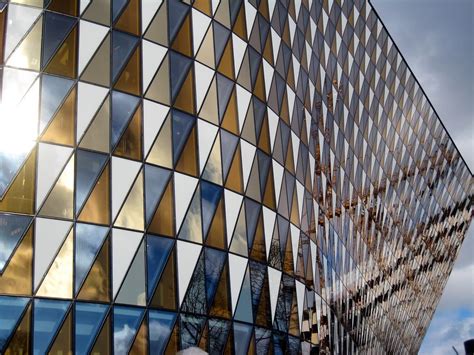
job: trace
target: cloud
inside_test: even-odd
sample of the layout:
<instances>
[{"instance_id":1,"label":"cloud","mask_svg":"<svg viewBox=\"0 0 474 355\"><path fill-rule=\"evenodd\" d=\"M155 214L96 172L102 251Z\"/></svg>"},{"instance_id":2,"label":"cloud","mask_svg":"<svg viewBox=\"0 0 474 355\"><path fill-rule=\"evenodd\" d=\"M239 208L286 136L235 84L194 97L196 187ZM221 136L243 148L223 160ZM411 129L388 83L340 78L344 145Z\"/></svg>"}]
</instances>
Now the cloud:
<instances>
[{"instance_id":1,"label":"cloud","mask_svg":"<svg viewBox=\"0 0 474 355\"><path fill-rule=\"evenodd\" d=\"M420 350L419 355L437 355L454 354L453 345L460 354L464 353L464 349L463 342L474 337L474 311L468 312L470 311L461 310L457 312L450 311L438 313L433 321Z\"/></svg>"}]
</instances>

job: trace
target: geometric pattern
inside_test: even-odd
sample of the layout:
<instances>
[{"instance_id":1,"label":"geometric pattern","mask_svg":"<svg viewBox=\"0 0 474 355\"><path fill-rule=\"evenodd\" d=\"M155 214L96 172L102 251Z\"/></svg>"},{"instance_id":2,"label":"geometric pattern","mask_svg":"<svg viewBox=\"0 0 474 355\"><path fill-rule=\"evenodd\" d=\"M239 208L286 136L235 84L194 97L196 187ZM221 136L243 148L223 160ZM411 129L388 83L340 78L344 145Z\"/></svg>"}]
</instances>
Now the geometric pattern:
<instances>
[{"instance_id":1,"label":"geometric pattern","mask_svg":"<svg viewBox=\"0 0 474 355\"><path fill-rule=\"evenodd\" d=\"M474 179L430 103L369 2L355 0L0 0L0 353L159 354L197 346L210 353L322 353L415 353L419 348L472 218Z\"/></svg>"}]
</instances>

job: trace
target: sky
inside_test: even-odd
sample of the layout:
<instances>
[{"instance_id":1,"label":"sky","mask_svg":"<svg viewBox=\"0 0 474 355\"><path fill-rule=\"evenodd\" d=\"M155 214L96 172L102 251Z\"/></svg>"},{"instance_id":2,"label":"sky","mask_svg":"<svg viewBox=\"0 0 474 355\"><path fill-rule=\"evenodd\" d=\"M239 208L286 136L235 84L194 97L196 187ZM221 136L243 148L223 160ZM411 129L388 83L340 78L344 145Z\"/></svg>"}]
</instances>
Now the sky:
<instances>
[{"instance_id":1,"label":"sky","mask_svg":"<svg viewBox=\"0 0 474 355\"><path fill-rule=\"evenodd\" d=\"M474 0L370 0L427 95L471 170L474 171ZM464 354L463 341L474 337L474 238L474 223L468 232L430 326L422 344L419 354L436 355L454 354L453 345L460 354Z\"/></svg>"}]
</instances>

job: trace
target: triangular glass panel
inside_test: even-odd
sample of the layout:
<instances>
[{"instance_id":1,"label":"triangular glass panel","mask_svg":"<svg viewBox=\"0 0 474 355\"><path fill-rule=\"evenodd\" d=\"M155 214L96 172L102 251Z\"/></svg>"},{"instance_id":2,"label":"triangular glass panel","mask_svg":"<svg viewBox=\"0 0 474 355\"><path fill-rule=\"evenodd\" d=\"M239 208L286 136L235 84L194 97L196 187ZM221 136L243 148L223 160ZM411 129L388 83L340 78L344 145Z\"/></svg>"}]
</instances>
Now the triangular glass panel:
<instances>
[{"instance_id":1,"label":"triangular glass panel","mask_svg":"<svg viewBox=\"0 0 474 355\"><path fill-rule=\"evenodd\" d=\"M112 31L112 76L113 82L115 82L121 70L129 58L136 46L139 41L139 38L119 31Z\"/></svg>"},{"instance_id":2,"label":"triangular glass panel","mask_svg":"<svg viewBox=\"0 0 474 355\"><path fill-rule=\"evenodd\" d=\"M71 80L55 76L43 74L41 81L41 98L40 121L40 134L48 124L67 94L71 88L74 82Z\"/></svg>"},{"instance_id":3,"label":"triangular glass panel","mask_svg":"<svg viewBox=\"0 0 474 355\"><path fill-rule=\"evenodd\" d=\"M32 217L27 216L15 215L0 213L0 246L0 274L2 274L9 260L20 241L20 240L26 232L27 228L31 221Z\"/></svg>"},{"instance_id":4,"label":"triangular glass panel","mask_svg":"<svg viewBox=\"0 0 474 355\"><path fill-rule=\"evenodd\" d=\"M6 344L8 339L14 331L22 315L29 300L28 298L12 297L4 296L0 296L0 310L2 325L0 329L0 350L3 350Z\"/></svg>"},{"instance_id":5,"label":"triangular glass panel","mask_svg":"<svg viewBox=\"0 0 474 355\"><path fill-rule=\"evenodd\" d=\"M84 13L83 18L95 22L100 23L104 25L109 26L110 24L111 10L110 0L92 0L87 8Z\"/></svg>"},{"instance_id":6,"label":"triangular glass panel","mask_svg":"<svg viewBox=\"0 0 474 355\"><path fill-rule=\"evenodd\" d=\"M135 112L128 126L124 132L118 143L116 149L115 147L114 155L135 160L142 160L142 109L141 104Z\"/></svg>"},{"instance_id":7,"label":"triangular glass panel","mask_svg":"<svg viewBox=\"0 0 474 355\"><path fill-rule=\"evenodd\" d=\"M112 105L111 146L115 147L135 111L140 100L138 97L130 95L116 91L112 91Z\"/></svg>"},{"instance_id":8,"label":"triangular glass panel","mask_svg":"<svg viewBox=\"0 0 474 355\"><path fill-rule=\"evenodd\" d=\"M165 353L166 346L176 320L176 313L162 311L150 310L148 314L149 328L149 350L151 354L160 354Z\"/></svg>"},{"instance_id":9,"label":"triangular glass panel","mask_svg":"<svg viewBox=\"0 0 474 355\"><path fill-rule=\"evenodd\" d=\"M88 354L100 330L102 324L105 318L108 306L102 304L77 302L75 305L75 354Z\"/></svg>"},{"instance_id":10,"label":"triangular glass panel","mask_svg":"<svg viewBox=\"0 0 474 355\"><path fill-rule=\"evenodd\" d=\"M115 28L123 31L131 33L139 37L141 31L140 30L140 9L139 11L141 1L137 0L129 0L128 3L120 15L120 17L115 24ZM120 2L123 0L113 1L113 6L116 6L116 2ZM117 17L114 10L114 22Z\"/></svg>"},{"instance_id":11,"label":"triangular glass panel","mask_svg":"<svg viewBox=\"0 0 474 355\"><path fill-rule=\"evenodd\" d=\"M32 263L33 247L33 236L32 227L30 227L23 239L13 253L9 262L2 272L0 279L0 293L7 294L20 294L31 295L32 281L32 271L33 267Z\"/></svg>"},{"instance_id":12,"label":"triangular glass panel","mask_svg":"<svg viewBox=\"0 0 474 355\"><path fill-rule=\"evenodd\" d=\"M222 195L222 188L216 185L202 181L201 184L202 214L202 218L203 236L207 236L208 232L216 210Z\"/></svg>"},{"instance_id":13,"label":"triangular glass panel","mask_svg":"<svg viewBox=\"0 0 474 355\"><path fill-rule=\"evenodd\" d=\"M145 163L145 204L146 224L148 225L150 222L156 209L158 203L161 199L171 175L171 171L157 167Z\"/></svg>"},{"instance_id":14,"label":"triangular glass panel","mask_svg":"<svg viewBox=\"0 0 474 355\"><path fill-rule=\"evenodd\" d=\"M110 298L110 257L109 253L110 245L110 238L107 238L99 252L84 282L78 295L78 299L103 302L109 302Z\"/></svg>"},{"instance_id":15,"label":"triangular glass panel","mask_svg":"<svg viewBox=\"0 0 474 355\"><path fill-rule=\"evenodd\" d=\"M244 278L242 286L240 291L239 298L234 314L234 319L237 320L246 322L253 323L252 302L250 274L249 267L247 269L246 274Z\"/></svg>"},{"instance_id":16,"label":"triangular glass panel","mask_svg":"<svg viewBox=\"0 0 474 355\"><path fill-rule=\"evenodd\" d=\"M201 337L201 334L205 326L206 317L196 316L180 314L181 342L181 348L184 349L197 346Z\"/></svg>"},{"instance_id":17,"label":"triangular glass panel","mask_svg":"<svg viewBox=\"0 0 474 355\"><path fill-rule=\"evenodd\" d=\"M64 76L71 78L77 78L77 57L78 51L77 47L78 37L78 28L76 25L61 45L43 71L52 74Z\"/></svg>"},{"instance_id":18,"label":"triangular glass panel","mask_svg":"<svg viewBox=\"0 0 474 355\"><path fill-rule=\"evenodd\" d=\"M45 12L43 19L44 22L43 37L42 68L49 62L51 58L65 38L69 33L73 27L76 22L76 19L66 16L51 12Z\"/></svg>"},{"instance_id":19,"label":"triangular glass panel","mask_svg":"<svg viewBox=\"0 0 474 355\"><path fill-rule=\"evenodd\" d=\"M244 355L248 353L248 349L249 345L253 332L253 327L249 325L241 323L235 322L233 323L234 335L234 347L236 355Z\"/></svg>"},{"instance_id":20,"label":"triangular glass panel","mask_svg":"<svg viewBox=\"0 0 474 355\"><path fill-rule=\"evenodd\" d=\"M231 322L226 320L218 319L209 319L209 353L216 354L222 354L226 353L226 346L227 340L231 326Z\"/></svg>"},{"instance_id":21,"label":"triangular glass panel","mask_svg":"<svg viewBox=\"0 0 474 355\"><path fill-rule=\"evenodd\" d=\"M107 164L92 190L79 215L78 220L80 221L101 224L108 225L110 222L110 172L109 165Z\"/></svg>"},{"instance_id":22,"label":"triangular glass panel","mask_svg":"<svg viewBox=\"0 0 474 355\"><path fill-rule=\"evenodd\" d=\"M187 76L189 70L192 65L192 60L178 53L173 51L169 51L169 58L170 72L169 77L171 81L171 97L173 101L174 101L180 90ZM174 0L172 1L178 1Z\"/></svg>"},{"instance_id":23,"label":"triangular glass panel","mask_svg":"<svg viewBox=\"0 0 474 355\"><path fill-rule=\"evenodd\" d=\"M219 122L221 122L226 110L230 98L232 94L234 83L228 79L224 75L216 74L217 81L218 97L218 106Z\"/></svg>"},{"instance_id":24,"label":"triangular glass panel","mask_svg":"<svg viewBox=\"0 0 474 355\"><path fill-rule=\"evenodd\" d=\"M150 235L147 235L147 281L148 289L147 294L149 299L151 298L162 273L171 250L175 242L172 239L159 237Z\"/></svg>"},{"instance_id":25,"label":"triangular glass panel","mask_svg":"<svg viewBox=\"0 0 474 355\"><path fill-rule=\"evenodd\" d=\"M209 248L205 248L205 260L206 292L207 302L210 308L211 303L214 299L214 298L218 285L223 267L226 261L226 253L213 249Z\"/></svg>"},{"instance_id":26,"label":"triangular glass panel","mask_svg":"<svg viewBox=\"0 0 474 355\"><path fill-rule=\"evenodd\" d=\"M173 41L190 7L179 0L168 0L168 14L169 18L168 23L169 39L170 43Z\"/></svg>"},{"instance_id":27,"label":"triangular glass panel","mask_svg":"<svg viewBox=\"0 0 474 355\"><path fill-rule=\"evenodd\" d=\"M106 155L78 149L76 153L76 213L78 213L93 187L106 161L107 157Z\"/></svg>"},{"instance_id":28,"label":"triangular glass panel","mask_svg":"<svg viewBox=\"0 0 474 355\"><path fill-rule=\"evenodd\" d=\"M239 139L236 135L231 134L224 130L221 130L221 137L222 159L222 166L224 174L224 180L226 179L230 168Z\"/></svg>"},{"instance_id":29,"label":"triangular glass panel","mask_svg":"<svg viewBox=\"0 0 474 355\"><path fill-rule=\"evenodd\" d=\"M146 306L145 281L145 243L143 240L132 262L115 301L118 303L128 304L140 306Z\"/></svg>"},{"instance_id":30,"label":"triangular glass panel","mask_svg":"<svg viewBox=\"0 0 474 355\"><path fill-rule=\"evenodd\" d=\"M33 317L34 321L33 342L33 350L35 354L42 354L46 353L62 323L66 315L70 302L66 301L62 301L42 299L34 299L34 312Z\"/></svg>"},{"instance_id":31,"label":"triangular glass panel","mask_svg":"<svg viewBox=\"0 0 474 355\"><path fill-rule=\"evenodd\" d=\"M76 224L75 239L75 294L77 294L83 281L91 268L98 253L107 235L108 229L107 227L98 226L89 224L78 223Z\"/></svg>"},{"instance_id":32,"label":"triangular glass panel","mask_svg":"<svg viewBox=\"0 0 474 355\"><path fill-rule=\"evenodd\" d=\"M115 306L113 312L113 326L114 338L113 340L114 344L113 348L115 353L120 354L128 353L130 349L143 317L144 309L140 308L135 308L120 306Z\"/></svg>"},{"instance_id":33,"label":"triangular glass panel","mask_svg":"<svg viewBox=\"0 0 474 355\"><path fill-rule=\"evenodd\" d=\"M181 154L187 139L196 121L196 118L177 110L173 110L172 113L173 122L172 126L173 136L173 156L174 164L176 164Z\"/></svg>"},{"instance_id":34,"label":"triangular glass panel","mask_svg":"<svg viewBox=\"0 0 474 355\"><path fill-rule=\"evenodd\" d=\"M112 0L112 20L115 22L118 17L121 13L127 4L128 0Z\"/></svg>"}]
</instances>

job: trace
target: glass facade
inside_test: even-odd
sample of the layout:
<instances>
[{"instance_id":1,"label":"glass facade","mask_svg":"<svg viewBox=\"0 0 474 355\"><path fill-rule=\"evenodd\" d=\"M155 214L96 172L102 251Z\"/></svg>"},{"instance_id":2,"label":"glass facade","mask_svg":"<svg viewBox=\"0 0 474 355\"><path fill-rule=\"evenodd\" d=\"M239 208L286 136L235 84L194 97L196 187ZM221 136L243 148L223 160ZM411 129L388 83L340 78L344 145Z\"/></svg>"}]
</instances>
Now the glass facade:
<instances>
[{"instance_id":1,"label":"glass facade","mask_svg":"<svg viewBox=\"0 0 474 355\"><path fill-rule=\"evenodd\" d=\"M0 0L0 354L126 354L172 354L189 347L199 347L210 353L254 354L413 353L418 350L472 218L474 179L424 93L368 1L359 0Z\"/></svg>"}]
</instances>

